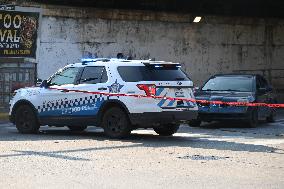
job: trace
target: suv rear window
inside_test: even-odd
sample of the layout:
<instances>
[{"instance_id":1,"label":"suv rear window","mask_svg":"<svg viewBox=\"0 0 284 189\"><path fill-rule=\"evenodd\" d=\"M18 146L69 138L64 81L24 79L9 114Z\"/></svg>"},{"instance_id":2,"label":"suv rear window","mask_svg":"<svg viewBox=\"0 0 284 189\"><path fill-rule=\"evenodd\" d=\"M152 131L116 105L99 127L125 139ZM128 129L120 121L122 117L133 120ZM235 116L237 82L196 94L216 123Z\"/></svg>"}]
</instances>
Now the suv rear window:
<instances>
[{"instance_id":1,"label":"suv rear window","mask_svg":"<svg viewBox=\"0 0 284 189\"><path fill-rule=\"evenodd\" d=\"M186 81L190 80L184 72L178 68L174 68L170 69L169 68L165 69L161 68L158 69L150 67L144 66L118 66L118 71L122 79L127 82L149 81Z\"/></svg>"}]
</instances>

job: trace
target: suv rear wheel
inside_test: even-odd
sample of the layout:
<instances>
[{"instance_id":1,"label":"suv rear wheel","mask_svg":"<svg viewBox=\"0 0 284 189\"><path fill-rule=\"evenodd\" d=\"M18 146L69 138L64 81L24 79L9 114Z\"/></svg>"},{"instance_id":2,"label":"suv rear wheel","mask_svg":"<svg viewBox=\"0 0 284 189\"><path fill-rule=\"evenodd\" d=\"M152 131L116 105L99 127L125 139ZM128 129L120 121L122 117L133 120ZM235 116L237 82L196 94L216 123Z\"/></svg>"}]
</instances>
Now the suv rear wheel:
<instances>
[{"instance_id":1,"label":"suv rear wheel","mask_svg":"<svg viewBox=\"0 0 284 189\"><path fill-rule=\"evenodd\" d=\"M179 124L164 124L166 125L162 125L161 127L154 128L154 131L158 134L162 136L170 136L177 132L177 131L179 128Z\"/></svg>"},{"instance_id":2,"label":"suv rear wheel","mask_svg":"<svg viewBox=\"0 0 284 189\"><path fill-rule=\"evenodd\" d=\"M109 109L104 113L102 121L102 126L106 135L112 138L122 138L130 135L131 131L131 125L128 117L126 113L121 108L117 107L113 107Z\"/></svg>"},{"instance_id":3,"label":"suv rear wheel","mask_svg":"<svg viewBox=\"0 0 284 189\"><path fill-rule=\"evenodd\" d=\"M40 127L35 113L33 109L28 105L21 105L16 109L15 116L15 121L16 127L20 133L26 134L30 134L37 133Z\"/></svg>"}]
</instances>

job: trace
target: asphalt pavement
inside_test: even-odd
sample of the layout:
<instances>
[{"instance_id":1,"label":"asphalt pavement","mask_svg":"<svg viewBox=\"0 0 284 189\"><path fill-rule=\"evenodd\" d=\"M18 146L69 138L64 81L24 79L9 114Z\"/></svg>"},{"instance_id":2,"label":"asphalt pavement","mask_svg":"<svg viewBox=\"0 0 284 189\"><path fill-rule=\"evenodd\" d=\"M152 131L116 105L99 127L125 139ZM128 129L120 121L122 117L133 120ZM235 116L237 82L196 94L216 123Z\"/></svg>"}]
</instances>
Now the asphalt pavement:
<instances>
[{"instance_id":1,"label":"asphalt pavement","mask_svg":"<svg viewBox=\"0 0 284 189\"><path fill-rule=\"evenodd\" d=\"M122 140L112 140L104 136L102 129L94 127L80 133L74 133L65 128L56 128L42 127L38 135L27 135L19 134L13 125L9 123L0 123L0 188L58 188L62 189L79 188L179 188L258 188L284 188L284 114L280 114L275 123L268 124L263 121L258 128L245 128L242 123L227 124L214 123L204 124L199 129L183 125L173 137L160 137L151 130L138 130L133 132L130 138Z\"/></svg>"}]
</instances>

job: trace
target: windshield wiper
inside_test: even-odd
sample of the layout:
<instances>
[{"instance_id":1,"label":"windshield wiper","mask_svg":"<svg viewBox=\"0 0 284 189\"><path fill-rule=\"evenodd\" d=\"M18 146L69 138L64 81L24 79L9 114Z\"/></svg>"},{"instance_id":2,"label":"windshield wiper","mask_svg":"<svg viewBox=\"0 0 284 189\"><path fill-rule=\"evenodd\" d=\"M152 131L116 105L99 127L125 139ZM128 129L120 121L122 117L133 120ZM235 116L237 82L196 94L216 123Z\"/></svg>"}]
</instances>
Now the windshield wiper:
<instances>
[{"instance_id":1,"label":"windshield wiper","mask_svg":"<svg viewBox=\"0 0 284 189\"><path fill-rule=\"evenodd\" d=\"M180 78L175 78L175 80L180 81L182 81L186 78L178 77Z\"/></svg>"},{"instance_id":2,"label":"windshield wiper","mask_svg":"<svg viewBox=\"0 0 284 189\"><path fill-rule=\"evenodd\" d=\"M240 90L231 89L227 89L223 91L231 91L240 92Z\"/></svg>"},{"instance_id":3,"label":"windshield wiper","mask_svg":"<svg viewBox=\"0 0 284 189\"><path fill-rule=\"evenodd\" d=\"M207 89L203 90L202 88L202 91L219 91L217 90Z\"/></svg>"},{"instance_id":4,"label":"windshield wiper","mask_svg":"<svg viewBox=\"0 0 284 189\"><path fill-rule=\"evenodd\" d=\"M202 91L230 91L235 92L233 91L238 92L242 92L239 90L229 89L215 90L211 89L207 89Z\"/></svg>"}]
</instances>

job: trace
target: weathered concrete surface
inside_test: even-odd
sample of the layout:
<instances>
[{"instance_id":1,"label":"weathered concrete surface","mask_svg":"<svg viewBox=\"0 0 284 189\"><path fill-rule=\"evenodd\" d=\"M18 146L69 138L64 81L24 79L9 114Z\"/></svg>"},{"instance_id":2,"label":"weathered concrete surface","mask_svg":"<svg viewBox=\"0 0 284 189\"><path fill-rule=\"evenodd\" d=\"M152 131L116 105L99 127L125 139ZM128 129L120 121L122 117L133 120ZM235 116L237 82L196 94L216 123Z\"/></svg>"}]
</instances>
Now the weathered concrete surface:
<instances>
[{"instance_id":1,"label":"weathered concrete surface","mask_svg":"<svg viewBox=\"0 0 284 189\"><path fill-rule=\"evenodd\" d=\"M284 62L284 21L272 19L267 20L261 19L229 18L206 16L201 23L195 24L189 22L191 15L179 15L166 22L164 14L156 14L149 12L145 12L144 16L139 12L123 11L119 15L119 11L107 10L105 11L93 9L73 9L45 7L42 23L42 29L39 58L39 76L45 78L47 77L60 67L68 63L79 61L82 56L92 55L108 57L114 57L118 51L136 58L148 58L155 57L156 59L176 61L184 64L185 68L197 85L199 85L207 79L211 74L230 72L235 70L284 69L283 60ZM284 71L271 71L275 77L270 78L276 86L280 86L284 82L283 78L279 83L280 78L275 78L283 75ZM268 77L268 71L264 72ZM258 70L253 73L259 73Z\"/></svg>"},{"instance_id":2,"label":"weathered concrete surface","mask_svg":"<svg viewBox=\"0 0 284 189\"><path fill-rule=\"evenodd\" d=\"M50 6L37 4L43 8L43 14L40 44L37 62L39 63L38 69L39 77L46 78L59 68L67 64L79 61L82 56L87 56L114 57L118 52L122 52L126 55L130 55L138 59L144 58L146 59L154 57L161 60L177 61L183 63L186 70L197 85L201 85L211 74L224 73L241 70L248 70L253 73L264 73L267 78L272 81L275 87L284 91L284 70L279 70L284 68L284 20L274 19L262 19L252 18L207 16L203 17L202 22L197 24L192 23L193 16L189 14L181 14L160 12L142 11L116 10L107 10L88 8L75 8L55 6ZM23 5L30 5L30 3L23 3Z\"/></svg>"}]
</instances>

